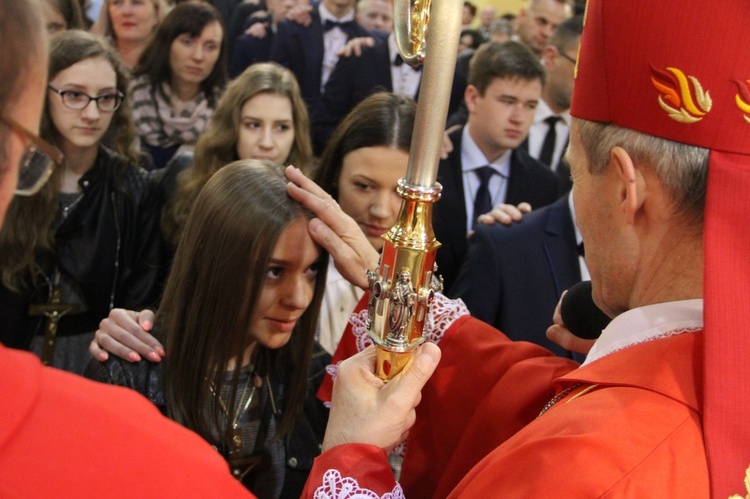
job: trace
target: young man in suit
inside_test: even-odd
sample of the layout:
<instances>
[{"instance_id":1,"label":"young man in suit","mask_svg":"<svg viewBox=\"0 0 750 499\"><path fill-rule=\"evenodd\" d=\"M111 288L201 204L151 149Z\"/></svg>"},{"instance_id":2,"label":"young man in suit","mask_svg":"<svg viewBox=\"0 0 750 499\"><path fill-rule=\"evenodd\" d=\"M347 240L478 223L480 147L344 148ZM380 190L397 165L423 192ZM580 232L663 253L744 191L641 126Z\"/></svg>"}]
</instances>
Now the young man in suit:
<instances>
[{"instance_id":1,"label":"young man in suit","mask_svg":"<svg viewBox=\"0 0 750 499\"><path fill-rule=\"evenodd\" d=\"M518 147L526 136L540 98L545 78L544 70L536 57L520 43L510 42L504 44L488 43L478 49L470 65L468 83L464 96L469 114L466 126L449 135L455 149L441 162L438 171L438 181L443 187L441 200L435 205L433 223L436 237L442 245L437 255L438 272L444 277L446 290L450 291L466 255L468 233L473 230L478 216L488 212L499 203L517 204L528 201L534 209L550 204L559 197L557 175Z\"/></svg>"},{"instance_id":2,"label":"young man in suit","mask_svg":"<svg viewBox=\"0 0 750 499\"><path fill-rule=\"evenodd\" d=\"M371 34L354 20L354 0L324 0L310 11L311 20L309 24L303 25L295 21L283 21L279 23L271 50L271 59L290 69L298 80L303 97L311 114L317 105L323 89L338 61L338 53L348 40L355 37L367 37Z\"/></svg>"},{"instance_id":3,"label":"young man in suit","mask_svg":"<svg viewBox=\"0 0 750 499\"><path fill-rule=\"evenodd\" d=\"M421 80L421 68L416 69L403 62L399 54L395 39L395 34L391 33L383 41L377 42L374 46L363 48L361 55L341 58L325 87L325 90L311 118L311 132L316 153L320 155L330 136L343 118L360 102L369 95L378 91L394 92L412 98L416 98Z\"/></svg>"},{"instance_id":4,"label":"young man in suit","mask_svg":"<svg viewBox=\"0 0 750 499\"><path fill-rule=\"evenodd\" d=\"M230 53L229 64L229 72L231 79L239 76L246 68L255 63L268 62L271 57L271 50L279 22L285 19L291 10L297 6L297 0L266 0L267 11L259 10L245 16L241 31L235 36L229 38ZM249 4L241 4L238 9L248 10Z\"/></svg>"}]
</instances>

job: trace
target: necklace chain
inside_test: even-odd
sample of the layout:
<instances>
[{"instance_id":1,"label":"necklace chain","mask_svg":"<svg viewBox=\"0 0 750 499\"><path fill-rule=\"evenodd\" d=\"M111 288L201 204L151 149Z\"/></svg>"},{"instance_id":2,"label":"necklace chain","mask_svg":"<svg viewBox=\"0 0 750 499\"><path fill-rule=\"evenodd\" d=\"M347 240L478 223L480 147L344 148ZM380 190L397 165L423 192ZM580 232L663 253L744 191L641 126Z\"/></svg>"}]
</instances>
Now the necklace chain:
<instances>
[{"instance_id":1,"label":"necklace chain","mask_svg":"<svg viewBox=\"0 0 750 499\"><path fill-rule=\"evenodd\" d=\"M242 481L247 474L263 463L266 458L265 454L247 456L244 451L243 432L238 427L241 416L246 413L250 406L257 390L262 384L262 378L255 373L251 364L247 377L248 376L239 399L238 408L232 421L226 404L213 385L213 382L209 380L209 389L219 404L222 411L231 427L226 428L225 437L225 444L227 448L227 453L225 457L235 478ZM260 435L256 435L256 446L264 439ZM248 388L250 392L243 404ZM266 382L270 388L268 377L266 375Z\"/></svg>"},{"instance_id":2,"label":"necklace chain","mask_svg":"<svg viewBox=\"0 0 750 499\"><path fill-rule=\"evenodd\" d=\"M252 382L252 388L248 397L243 407L235 413L233 421L231 421L232 429L236 429L239 423L239 419L248 409L254 397L257 387L255 381L256 376L252 367L252 365L240 397L240 405L245 397L245 395ZM220 407L227 418L227 422L229 422L230 416L229 411L223 399L217 392L211 381L209 381L209 389L219 403Z\"/></svg>"}]
</instances>

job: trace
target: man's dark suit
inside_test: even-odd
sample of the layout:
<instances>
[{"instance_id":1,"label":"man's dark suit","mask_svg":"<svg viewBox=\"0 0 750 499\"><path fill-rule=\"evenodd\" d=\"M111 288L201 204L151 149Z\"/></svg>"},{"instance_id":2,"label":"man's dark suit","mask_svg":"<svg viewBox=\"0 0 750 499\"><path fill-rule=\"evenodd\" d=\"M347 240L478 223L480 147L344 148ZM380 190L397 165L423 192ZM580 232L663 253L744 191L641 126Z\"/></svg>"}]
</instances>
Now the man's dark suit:
<instances>
[{"instance_id":1,"label":"man's dark suit","mask_svg":"<svg viewBox=\"0 0 750 499\"><path fill-rule=\"evenodd\" d=\"M552 315L562 292L581 280L575 232L566 195L555 203L524 216L523 220L508 226L497 223L490 225L480 225L469 240L468 254L453 289L453 296L460 298L466 303L472 315L498 328L512 339L532 342L544 346L558 355L570 357L570 353L546 338L546 330L552 323Z\"/></svg>"},{"instance_id":2,"label":"man's dark suit","mask_svg":"<svg viewBox=\"0 0 750 499\"><path fill-rule=\"evenodd\" d=\"M353 108L368 96L379 91L393 92L391 68L391 58L387 36L372 47L363 48L361 56L354 56L341 58L327 83L323 94L311 120L311 132L316 152L321 153L330 136L341 121ZM456 109L462 100L465 87L459 84L455 76L449 103L449 113ZM409 96L418 99L418 90L417 95Z\"/></svg>"},{"instance_id":3,"label":"man's dark suit","mask_svg":"<svg viewBox=\"0 0 750 499\"><path fill-rule=\"evenodd\" d=\"M269 61L274 38L273 30L270 27L271 18L270 15L265 17L248 18L244 27L246 29L257 23L266 23L267 25L265 37L260 38L242 33L234 41L233 49L230 52L230 56L228 69L230 78L234 78L238 76L247 68L253 64L263 62Z\"/></svg>"},{"instance_id":4,"label":"man's dark suit","mask_svg":"<svg viewBox=\"0 0 750 499\"><path fill-rule=\"evenodd\" d=\"M565 144L562 150L561 156L558 158L558 165L555 171L559 180L559 189L561 193L565 193L571 190L572 186L572 181L570 177L570 170L569 166L565 160L564 155L569 143L569 138L566 138ZM528 153L529 151L529 136L523 141L519 147L523 149Z\"/></svg>"},{"instance_id":5,"label":"man's dark suit","mask_svg":"<svg viewBox=\"0 0 750 499\"><path fill-rule=\"evenodd\" d=\"M360 56L342 57L330 77L311 120L311 132L316 151L321 152L330 136L339 123L355 106L369 95L378 91L393 91L388 43L384 41L372 47L364 48Z\"/></svg>"},{"instance_id":6,"label":"man's dark suit","mask_svg":"<svg viewBox=\"0 0 750 499\"><path fill-rule=\"evenodd\" d=\"M291 70L295 75L299 84L303 98L308 106L308 110L312 113L317 105L320 95L324 49L323 28L318 9L314 7L311 12L311 22L307 27L292 21L283 21L279 23L271 51L271 60L275 61ZM348 38L369 36L369 32L357 23L354 22L344 28Z\"/></svg>"},{"instance_id":7,"label":"man's dark suit","mask_svg":"<svg viewBox=\"0 0 750 499\"><path fill-rule=\"evenodd\" d=\"M231 58L234 48L234 44L237 39L247 28L254 18L259 18L262 12L270 18L270 13L267 12L264 6L242 2L237 4L231 19L226 25L226 34L229 50L229 57Z\"/></svg>"},{"instance_id":8,"label":"man's dark suit","mask_svg":"<svg viewBox=\"0 0 750 499\"><path fill-rule=\"evenodd\" d=\"M467 211L464 197L463 176L461 163L462 135L462 128L449 135L455 147L448 158L440 162L437 179L443 186L441 199L435 204L433 222L436 237L442 245L437 254L438 272L444 277L445 287L452 297L451 287L455 281L460 267L465 259L467 250ZM531 157L524 151L517 148L512 151L509 177L507 181L506 197L502 202L516 205L521 202L529 202L534 209L551 204L559 197L557 176L547 167Z\"/></svg>"}]
</instances>

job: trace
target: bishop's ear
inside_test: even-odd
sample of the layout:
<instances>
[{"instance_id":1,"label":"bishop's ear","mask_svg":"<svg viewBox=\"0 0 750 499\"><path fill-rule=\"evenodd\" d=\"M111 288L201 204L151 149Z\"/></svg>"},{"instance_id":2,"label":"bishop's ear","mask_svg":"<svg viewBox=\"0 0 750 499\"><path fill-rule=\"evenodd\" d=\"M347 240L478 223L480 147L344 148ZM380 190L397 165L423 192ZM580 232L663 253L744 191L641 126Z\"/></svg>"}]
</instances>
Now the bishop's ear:
<instances>
[{"instance_id":1,"label":"bishop's ear","mask_svg":"<svg viewBox=\"0 0 750 499\"><path fill-rule=\"evenodd\" d=\"M645 185L642 173L635 165L633 159L627 151L621 147L617 146L610 151L610 161L619 183L620 206L626 217L627 224L633 224L635 219L635 215L642 206L644 201L645 193Z\"/></svg>"}]
</instances>

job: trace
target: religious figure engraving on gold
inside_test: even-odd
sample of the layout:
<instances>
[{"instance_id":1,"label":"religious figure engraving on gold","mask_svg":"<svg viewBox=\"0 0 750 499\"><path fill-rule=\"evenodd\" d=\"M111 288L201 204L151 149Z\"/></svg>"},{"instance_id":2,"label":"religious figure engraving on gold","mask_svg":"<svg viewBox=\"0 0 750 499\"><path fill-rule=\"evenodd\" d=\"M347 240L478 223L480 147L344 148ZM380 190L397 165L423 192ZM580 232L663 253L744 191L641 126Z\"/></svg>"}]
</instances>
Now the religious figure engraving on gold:
<instances>
[{"instance_id":1,"label":"religious figure engraving on gold","mask_svg":"<svg viewBox=\"0 0 750 499\"><path fill-rule=\"evenodd\" d=\"M405 330L412 317L416 303L416 295L411 285L409 269L405 269L400 273L398 281L395 285L391 295L388 317L391 332L388 340L397 344L403 344L405 341Z\"/></svg>"}]
</instances>

